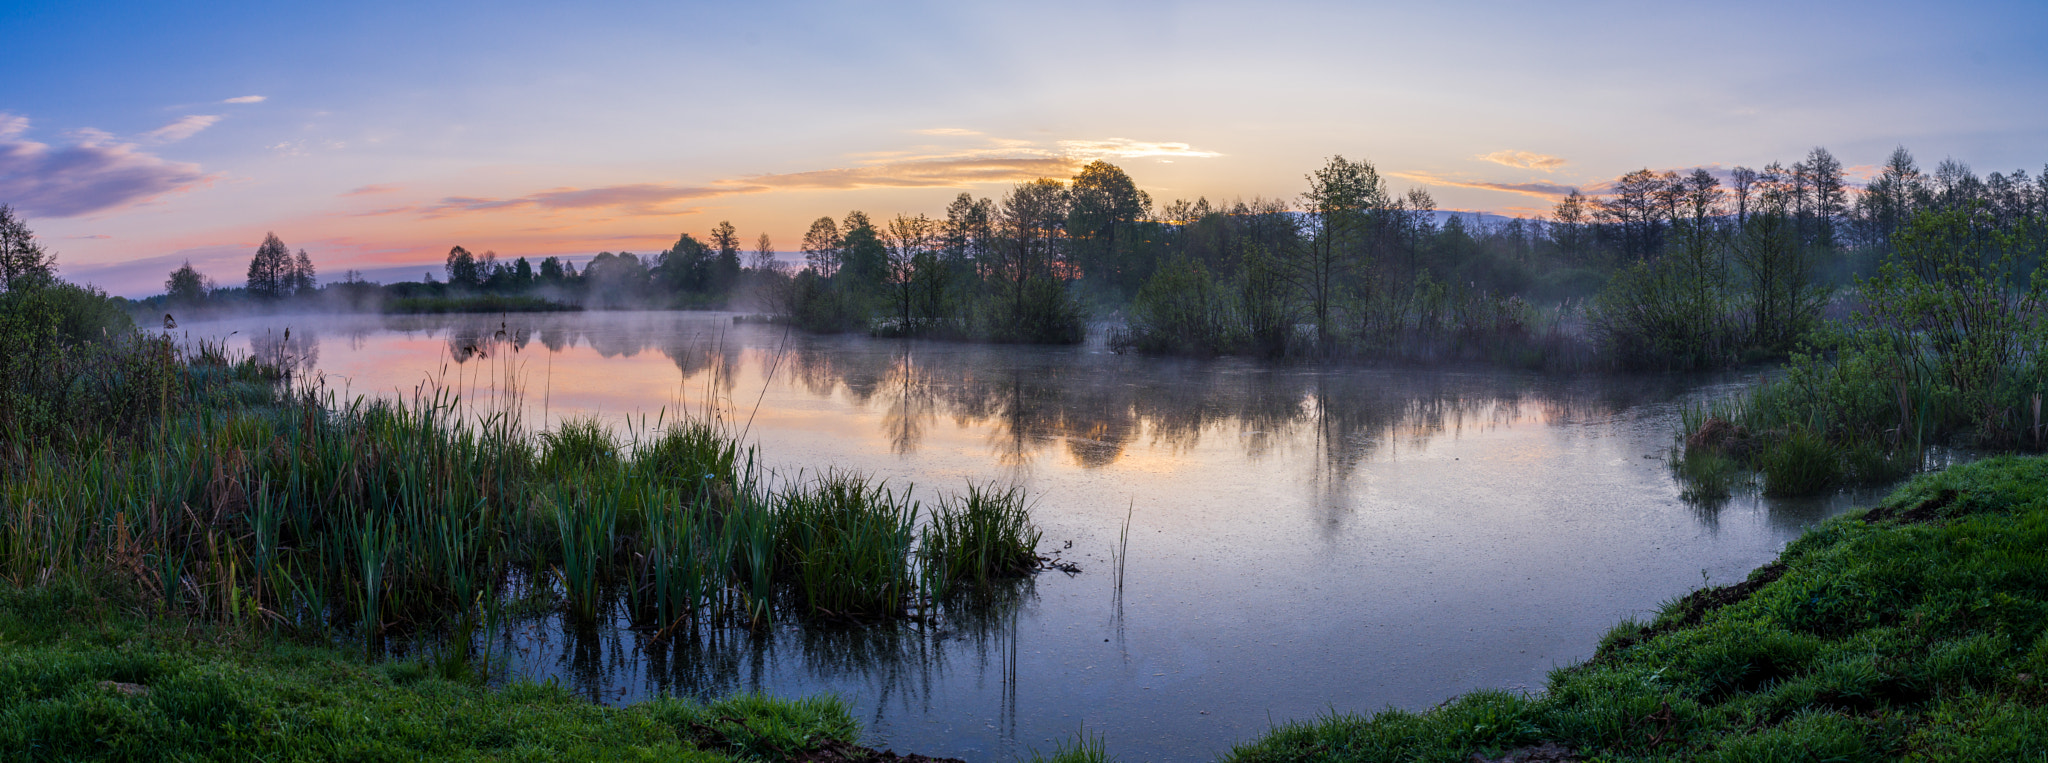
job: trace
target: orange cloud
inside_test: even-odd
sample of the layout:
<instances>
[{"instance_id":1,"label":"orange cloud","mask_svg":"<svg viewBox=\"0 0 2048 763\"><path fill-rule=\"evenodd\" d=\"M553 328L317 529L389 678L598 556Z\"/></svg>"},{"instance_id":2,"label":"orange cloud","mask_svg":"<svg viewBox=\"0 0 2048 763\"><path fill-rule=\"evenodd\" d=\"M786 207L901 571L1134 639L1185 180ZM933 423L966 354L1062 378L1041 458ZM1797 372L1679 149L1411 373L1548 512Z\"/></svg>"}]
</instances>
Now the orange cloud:
<instances>
[{"instance_id":1,"label":"orange cloud","mask_svg":"<svg viewBox=\"0 0 2048 763\"><path fill-rule=\"evenodd\" d=\"M1503 150L1477 156L1475 158L1511 167L1549 172L1566 164L1566 159L1532 152L1515 150Z\"/></svg>"},{"instance_id":2,"label":"orange cloud","mask_svg":"<svg viewBox=\"0 0 2048 763\"><path fill-rule=\"evenodd\" d=\"M513 197L448 196L427 205L396 207L353 213L358 216L381 216L412 211L427 219L510 210L573 211L604 211L624 217L686 215L676 203L728 196L782 191L849 190L869 188L957 188L968 185L1024 182L1040 178L1071 176L1089 161L1105 158L1175 157L1206 158L1221 154L1197 149L1185 143L1136 141L1131 139L1061 140L1049 146L1019 139L983 138L980 145L950 151L927 145L916 150L870 153L870 161L856 166L721 179L698 187L665 183L634 183L583 188L565 187ZM946 128L921 132L953 136L979 136L971 131ZM390 186L364 186L344 196L366 195L390 190Z\"/></svg>"},{"instance_id":3,"label":"orange cloud","mask_svg":"<svg viewBox=\"0 0 2048 763\"><path fill-rule=\"evenodd\" d=\"M1038 178L1071 175L1083 164L1078 158L1060 156L1028 157L928 159L884 163L866 166L747 177L739 180L720 182L733 184L737 192L776 189L841 190L884 187L895 188L956 187L967 184L1029 181Z\"/></svg>"},{"instance_id":4,"label":"orange cloud","mask_svg":"<svg viewBox=\"0 0 2048 763\"><path fill-rule=\"evenodd\" d=\"M1434 185L1497 191L1551 199L1562 197L1570 193L1576 187L1545 181L1534 181L1518 183L1505 183L1454 178L1422 172L1389 172L1385 174Z\"/></svg>"}]
</instances>

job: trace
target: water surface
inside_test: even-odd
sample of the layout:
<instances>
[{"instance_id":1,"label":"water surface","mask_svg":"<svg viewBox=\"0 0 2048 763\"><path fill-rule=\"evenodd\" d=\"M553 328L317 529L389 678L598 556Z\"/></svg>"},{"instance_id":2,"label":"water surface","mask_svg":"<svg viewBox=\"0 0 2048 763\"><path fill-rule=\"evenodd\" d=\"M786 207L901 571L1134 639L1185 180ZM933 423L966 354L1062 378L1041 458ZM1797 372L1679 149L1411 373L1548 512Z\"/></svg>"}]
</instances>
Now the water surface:
<instances>
[{"instance_id":1,"label":"water surface","mask_svg":"<svg viewBox=\"0 0 2048 763\"><path fill-rule=\"evenodd\" d=\"M1735 379L1560 377L1498 371L1328 368L1119 356L1096 344L1070 348L1009 347L812 336L763 325L736 325L723 313L594 313L505 316L279 317L198 324L183 330L286 361L343 394L405 397L448 389L482 410L515 411L529 427L594 415L625 430L681 414L726 416L780 475L831 467L861 470L922 492L990 480L1021 482L1036 498L1044 549L1081 566L1078 576L1049 572L935 624L850 628L781 627L765 637L726 631L647 648L645 635L614 627L578 631L551 617L519 623L499 638L522 676L563 681L599 702L629 702L664 692L708 697L752 688L787 695L834 691L851 703L875 746L988 761L1046 749L1086 728L1126 760L1206 760L1282 721L1387 707L1423 709L1472 688L1539 689L1548 670L1587 658L1604 630L1700 585L1737 581L1813 522L1871 498L1866 494L1787 502L1746 494L1710 507L1682 501L1664 459L1684 405L1735 389ZM1127 516L1132 530L1120 598L1110 560Z\"/></svg>"}]
</instances>

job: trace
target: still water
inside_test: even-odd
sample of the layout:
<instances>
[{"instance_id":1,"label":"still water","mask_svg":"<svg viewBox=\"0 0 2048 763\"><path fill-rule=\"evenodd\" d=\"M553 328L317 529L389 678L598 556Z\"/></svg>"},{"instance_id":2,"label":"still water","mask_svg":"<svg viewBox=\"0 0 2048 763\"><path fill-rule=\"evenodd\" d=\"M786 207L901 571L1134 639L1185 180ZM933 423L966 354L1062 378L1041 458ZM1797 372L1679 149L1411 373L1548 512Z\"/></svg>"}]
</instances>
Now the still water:
<instances>
[{"instance_id":1,"label":"still water","mask_svg":"<svg viewBox=\"0 0 2048 763\"><path fill-rule=\"evenodd\" d=\"M288 361L340 394L407 398L438 387L481 410L514 411L529 428L595 415L623 431L682 414L725 416L782 476L831 467L863 471L927 494L977 481L1018 482L1033 494L1046 552L1079 564L1079 575L1047 571L984 606L924 625L835 628L780 627L766 636L727 631L647 648L647 635L613 627L580 632L549 616L518 623L496 638L520 676L561 681L599 702L625 703L662 693L708 696L758 689L781 695L835 692L850 704L874 746L978 760L1005 760L1090 733L1126 760L1207 760L1283 721L1386 708L1423 709L1472 688L1540 689L1549 670L1587 658L1604 630L1703 584L1738 581L1811 523L1871 499L1869 493L1789 502L1742 494L1715 506L1685 502L1664 460L1684 405L1737 389L1737 379L1560 377L1498 371L1384 370L1131 357L1109 353L1099 342L1072 348L1005 347L802 335L769 325L736 325L726 313L603 313L418 317L277 317L196 324L180 331ZM1121 596L1111 560L1127 518L1130 529Z\"/></svg>"}]
</instances>

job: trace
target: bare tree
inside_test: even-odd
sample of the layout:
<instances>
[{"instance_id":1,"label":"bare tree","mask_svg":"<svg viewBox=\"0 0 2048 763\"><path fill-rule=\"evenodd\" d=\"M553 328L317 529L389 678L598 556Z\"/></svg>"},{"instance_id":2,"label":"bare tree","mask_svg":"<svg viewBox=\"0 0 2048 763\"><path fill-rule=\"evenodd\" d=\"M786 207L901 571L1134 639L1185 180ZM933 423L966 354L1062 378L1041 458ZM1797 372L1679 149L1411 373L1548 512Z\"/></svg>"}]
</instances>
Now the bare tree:
<instances>
[{"instance_id":1,"label":"bare tree","mask_svg":"<svg viewBox=\"0 0 2048 763\"><path fill-rule=\"evenodd\" d=\"M802 246L809 268L821 276L830 277L836 273L840 265L839 252L842 242L838 226L831 217L825 216L815 220L807 232Z\"/></svg>"},{"instance_id":2,"label":"bare tree","mask_svg":"<svg viewBox=\"0 0 2048 763\"><path fill-rule=\"evenodd\" d=\"M918 315L918 287L921 281L931 278L930 268L937 263L932 251L938 228L931 219L922 214L912 217L900 214L888 223L885 238L888 249L888 282L892 306L901 329L906 332L915 332L930 316Z\"/></svg>"},{"instance_id":3,"label":"bare tree","mask_svg":"<svg viewBox=\"0 0 2048 763\"><path fill-rule=\"evenodd\" d=\"M770 237L767 233L763 233L758 236L755 249L750 259L749 266L752 270L764 273L780 271L780 266L775 256L775 251Z\"/></svg>"},{"instance_id":4,"label":"bare tree","mask_svg":"<svg viewBox=\"0 0 2048 763\"><path fill-rule=\"evenodd\" d=\"M1615 226L1620 236L1624 257L1636 261L1648 260L1660 247L1665 210L1662 202L1667 186L1665 179L1651 170L1642 169L1624 175L1615 182L1612 194L1598 203L1598 215L1601 220Z\"/></svg>"}]
</instances>

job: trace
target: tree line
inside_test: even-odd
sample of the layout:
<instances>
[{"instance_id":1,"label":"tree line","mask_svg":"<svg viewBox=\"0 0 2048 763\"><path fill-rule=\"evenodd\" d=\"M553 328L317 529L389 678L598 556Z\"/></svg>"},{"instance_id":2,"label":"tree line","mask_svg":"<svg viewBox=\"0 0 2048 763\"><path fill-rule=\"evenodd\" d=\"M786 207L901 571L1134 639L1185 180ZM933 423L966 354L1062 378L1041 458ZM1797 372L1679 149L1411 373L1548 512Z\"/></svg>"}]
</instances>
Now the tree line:
<instances>
[{"instance_id":1,"label":"tree line","mask_svg":"<svg viewBox=\"0 0 2048 763\"><path fill-rule=\"evenodd\" d=\"M2034 231L2048 215L2048 178L2019 171L1978 176L1962 163L1946 159L1928 173L1901 147L1859 188L1825 147L1797 161L1751 169L1629 172L1591 193L1571 189L1544 218L1513 218L1440 210L1426 188L1395 191L1370 162L1337 156L1304 177L1306 187L1294 199L1178 200L1158 204L1115 164L1093 161L1071 178L1021 182L994 199L960 192L939 216L904 213L881 219L859 210L810 224L794 267L781 264L766 233L747 251L730 221L651 255L602 251L579 268L563 257L509 260L453 246L437 279L378 287L347 276L334 289L404 298L519 294L599 308L721 308L765 310L808 330L1030 342L1080 342L1092 321L1108 320L1116 347L1139 352L1412 359L1479 359L1528 364L1580 363L1635 368L1691 369L1784 356L1812 332L1846 286L1875 274L1917 215L1963 209L1984 231ZM220 298L273 301L321 291L305 250L293 257L273 234L259 247L242 290L217 289L187 265L165 284L173 302ZM2022 266L2039 262L2039 236L2013 237Z\"/></svg>"}]
</instances>

